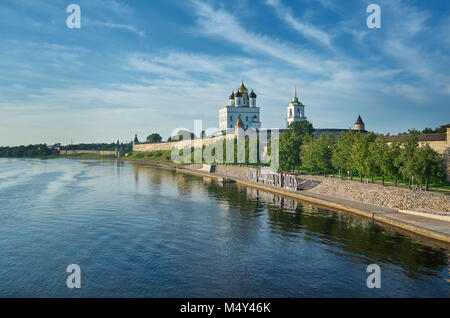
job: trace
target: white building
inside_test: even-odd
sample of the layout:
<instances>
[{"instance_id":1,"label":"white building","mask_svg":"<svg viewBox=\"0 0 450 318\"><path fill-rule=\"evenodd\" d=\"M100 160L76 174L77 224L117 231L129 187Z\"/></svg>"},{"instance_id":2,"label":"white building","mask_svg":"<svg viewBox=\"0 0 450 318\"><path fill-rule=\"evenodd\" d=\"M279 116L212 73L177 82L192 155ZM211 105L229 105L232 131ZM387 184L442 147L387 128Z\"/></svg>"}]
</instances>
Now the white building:
<instances>
[{"instance_id":1,"label":"white building","mask_svg":"<svg viewBox=\"0 0 450 318\"><path fill-rule=\"evenodd\" d=\"M297 95L297 91L295 87L295 94L293 100L291 101L287 107L287 126L288 126L293 122L298 122L306 120L305 111L305 105L304 105L298 100Z\"/></svg>"},{"instance_id":2,"label":"white building","mask_svg":"<svg viewBox=\"0 0 450 318\"><path fill-rule=\"evenodd\" d=\"M253 128L259 129L261 127L260 116L260 108L256 106L256 101L257 95L253 91L249 94L247 89L242 81L242 84L235 94L233 91L229 98L229 105L219 110L219 129L222 131L234 131L235 125L240 116L244 129Z\"/></svg>"}]
</instances>

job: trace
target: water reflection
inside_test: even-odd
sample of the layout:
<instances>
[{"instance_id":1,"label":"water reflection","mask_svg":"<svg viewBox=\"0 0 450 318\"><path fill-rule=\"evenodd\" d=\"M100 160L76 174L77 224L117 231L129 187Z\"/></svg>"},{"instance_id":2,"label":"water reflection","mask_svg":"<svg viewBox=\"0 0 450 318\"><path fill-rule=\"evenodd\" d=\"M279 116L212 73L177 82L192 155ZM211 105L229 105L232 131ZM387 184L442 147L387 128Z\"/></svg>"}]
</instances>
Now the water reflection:
<instances>
[{"instance_id":1,"label":"water reflection","mask_svg":"<svg viewBox=\"0 0 450 318\"><path fill-rule=\"evenodd\" d=\"M152 184L161 184L161 174L165 179L176 183L178 194L184 197L189 197L194 192L201 192L209 197L219 201L228 214L232 213L231 222L228 226L228 234L233 237L238 235L238 240L247 244L253 242L252 238L256 237L263 220L258 221L258 218L267 218L270 231L281 236L286 240L298 243L303 241L324 245L328 253L339 255L367 264L375 262L389 263L401 266L405 275L418 280L423 275L433 275L443 270L447 271L449 261L448 250L444 247L435 245L431 242L425 244L411 237L373 223L366 219L321 208L314 205L235 184L222 184L215 182L208 178L200 178L195 176L178 174L168 170L147 168L138 165L134 165L135 172L146 176ZM257 220L252 223L235 221L241 218Z\"/></svg>"}]
</instances>

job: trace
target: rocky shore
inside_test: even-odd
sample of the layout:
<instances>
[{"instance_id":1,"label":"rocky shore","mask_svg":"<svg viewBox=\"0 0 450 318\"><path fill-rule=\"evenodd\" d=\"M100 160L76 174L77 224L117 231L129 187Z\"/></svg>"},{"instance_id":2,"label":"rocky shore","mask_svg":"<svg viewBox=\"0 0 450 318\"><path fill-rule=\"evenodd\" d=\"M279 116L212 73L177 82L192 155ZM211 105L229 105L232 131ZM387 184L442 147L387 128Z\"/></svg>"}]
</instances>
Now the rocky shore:
<instances>
[{"instance_id":1,"label":"rocky shore","mask_svg":"<svg viewBox=\"0 0 450 318\"><path fill-rule=\"evenodd\" d=\"M411 210L420 212L435 213L446 215L450 215L450 196L436 193L420 191L413 191L406 189L384 186L373 184L362 183L354 181L303 175L299 177L299 189L317 193L324 194L347 199L391 208L401 210Z\"/></svg>"}]
</instances>

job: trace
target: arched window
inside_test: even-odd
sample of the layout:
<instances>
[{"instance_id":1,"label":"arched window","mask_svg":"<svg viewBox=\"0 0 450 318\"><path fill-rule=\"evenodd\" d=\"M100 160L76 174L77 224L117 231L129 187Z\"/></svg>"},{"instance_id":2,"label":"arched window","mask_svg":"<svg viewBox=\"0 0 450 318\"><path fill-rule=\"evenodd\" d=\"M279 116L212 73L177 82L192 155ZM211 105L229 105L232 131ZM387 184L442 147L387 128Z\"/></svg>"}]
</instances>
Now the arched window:
<instances>
[{"instance_id":1,"label":"arched window","mask_svg":"<svg viewBox=\"0 0 450 318\"><path fill-rule=\"evenodd\" d=\"M248 116L246 116L246 121L248 121Z\"/></svg>"},{"instance_id":2,"label":"arched window","mask_svg":"<svg viewBox=\"0 0 450 318\"><path fill-rule=\"evenodd\" d=\"M232 115L231 117L230 115L230 121L234 120L233 119Z\"/></svg>"},{"instance_id":3,"label":"arched window","mask_svg":"<svg viewBox=\"0 0 450 318\"><path fill-rule=\"evenodd\" d=\"M298 109L298 117L301 117L301 111L302 110Z\"/></svg>"},{"instance_id":4,"label":"arched window","mask_svg":"<svg viewBox=\"0 0 450 318\"><path fill-rule=\"evenodd\" d=\"M289 117L292 117L292 109L290 109L289 112Z\"/></svg>"}]
</instances>

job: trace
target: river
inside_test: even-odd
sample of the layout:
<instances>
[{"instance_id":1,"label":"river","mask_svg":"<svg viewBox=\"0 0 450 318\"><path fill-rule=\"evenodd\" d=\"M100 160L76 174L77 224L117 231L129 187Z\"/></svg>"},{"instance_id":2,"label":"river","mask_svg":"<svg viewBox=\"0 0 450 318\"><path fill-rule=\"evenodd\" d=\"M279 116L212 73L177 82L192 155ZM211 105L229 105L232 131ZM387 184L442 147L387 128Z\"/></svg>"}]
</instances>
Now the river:
<instances>
[{"instance_id":1,"label":"river","mask_svg":"<svg viewBox=\"0 0 450 318\"><path fill-rule=\"evenodd\" d=\"M360 217L336 212L233 184L223 185L209 179L176 173L171 170L124 162L62 159L0 159L0 297L432 297L450 297L449 250L442 246L388 229ZM75 263L81 268L81 289L68 289L66 267ZM368 264L378 264L381 270L381 288L367 288Z\"/></svg>"}]
</instances>

